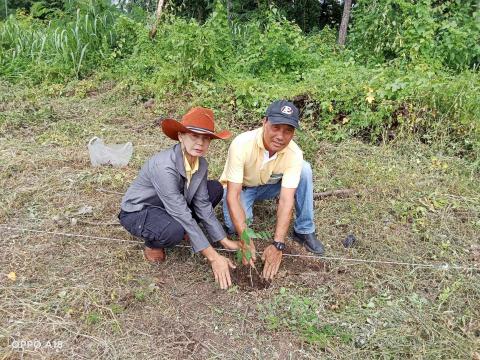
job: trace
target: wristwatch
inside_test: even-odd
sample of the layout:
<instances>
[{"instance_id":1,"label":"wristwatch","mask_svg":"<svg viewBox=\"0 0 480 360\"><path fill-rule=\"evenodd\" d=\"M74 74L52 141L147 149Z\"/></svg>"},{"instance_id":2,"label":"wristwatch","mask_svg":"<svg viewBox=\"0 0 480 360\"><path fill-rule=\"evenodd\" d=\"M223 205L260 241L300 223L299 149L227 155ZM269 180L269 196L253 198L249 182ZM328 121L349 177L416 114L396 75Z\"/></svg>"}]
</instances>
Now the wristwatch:
<instances>
[{"instance_id":1,"label":"wristwatch","mask_svg":"<svg viewBox=\"0 0 480 360\"><path fill-rule=\"evenodd\" d=\"M272 245L274 245L276 249L280 251L284 251L285 247L286 247L285 243L281 242L274 241L273 240Z\"/></svg>"}]
</instances>

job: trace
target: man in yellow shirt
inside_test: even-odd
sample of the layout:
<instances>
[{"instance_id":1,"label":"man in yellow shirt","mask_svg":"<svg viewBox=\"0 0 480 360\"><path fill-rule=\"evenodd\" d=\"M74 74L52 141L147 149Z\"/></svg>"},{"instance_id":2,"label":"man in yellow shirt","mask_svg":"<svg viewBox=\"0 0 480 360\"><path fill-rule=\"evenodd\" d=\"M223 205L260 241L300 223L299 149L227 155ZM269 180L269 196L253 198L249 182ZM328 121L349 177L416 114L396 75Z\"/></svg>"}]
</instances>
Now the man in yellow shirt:
<instances>
[{"instance_id":1,"label":"man in yellow shirt","mask_svg":"<svg viewBox=\"0 0 480 360\"><path fill-rule=\"evenodd\" d=\"M223 209L225 222L228 232L241 234L246 227L247 219L252 219L254 202L279 197L274 242L266 248L262 258L265 262L263 276L270 280L278 271L285 246L285 240L290 223L292 211L295 205L296 217L294 224L293 238L311 252L320 255L324 253L323 244L316 238L313 207L313 178L310 164L303 160L303 153L292 139L297 128L299 128L299 111L293 104L285 100L276 100L269 106L263 119L263 127L240 134L232 141L223 173L220 182L225 186ZM255 261L255 248L251 240L252 259L251 264Z\"/></svg>"}]
</instances>

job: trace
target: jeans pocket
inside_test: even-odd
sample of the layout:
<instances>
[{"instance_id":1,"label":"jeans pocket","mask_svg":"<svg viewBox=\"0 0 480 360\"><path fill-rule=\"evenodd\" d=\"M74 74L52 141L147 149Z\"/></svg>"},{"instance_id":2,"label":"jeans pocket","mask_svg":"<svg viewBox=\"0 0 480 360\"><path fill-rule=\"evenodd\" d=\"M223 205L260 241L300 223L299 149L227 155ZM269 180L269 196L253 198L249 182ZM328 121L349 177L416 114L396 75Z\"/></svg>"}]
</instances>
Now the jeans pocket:
<instances>
[{"instance_id":1,"label":"jeans pocket","mask_svg":"<svg viewBox=\"0 0 480 360\"><path fill-rule=\"evenodd\" d=\"M140 211L129 213L122 211L119 215L119 219L121 224L128 232L134 236L141 237L142 230L144 226L145 221L147 212L146 209Z\"/></svg>"}]
</instances>

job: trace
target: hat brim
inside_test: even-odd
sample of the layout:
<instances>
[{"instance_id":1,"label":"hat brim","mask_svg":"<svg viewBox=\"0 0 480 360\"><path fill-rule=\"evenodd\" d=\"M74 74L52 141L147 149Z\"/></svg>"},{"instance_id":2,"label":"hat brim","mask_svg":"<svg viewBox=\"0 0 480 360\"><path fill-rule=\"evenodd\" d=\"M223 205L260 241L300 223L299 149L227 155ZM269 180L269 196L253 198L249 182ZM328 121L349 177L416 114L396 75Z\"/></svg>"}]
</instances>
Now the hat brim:
<instances>
[{"instance_id":1,"label":"hat brim","mask_svg":"<svg viewBox=\"0 0 480 360\"><path fill-rule=\"evenodd\" d=\"M291 119L286 118L281 116L267 116L268 121L269 121L273 124L283 124L292 126L296 129L300 129L299 123Z\"/></svg>"},{"instance_id":2,"label":"hat brim","mask_svg":"<svg viewBox=\"0 0 480 360\"><path fill-rule=\"evenodd\" d=\"M204 134L208 135L213 139L220 139L224 140L230 138L232 134L229 130L225 130L215 133L209 131L205 129L195 128L188 128L178 121L173 119L163 119L161 122L162 131L163 131L165 135L174 140L178 140L178 133L193 133Z\"/></svg>"}]
</instances>

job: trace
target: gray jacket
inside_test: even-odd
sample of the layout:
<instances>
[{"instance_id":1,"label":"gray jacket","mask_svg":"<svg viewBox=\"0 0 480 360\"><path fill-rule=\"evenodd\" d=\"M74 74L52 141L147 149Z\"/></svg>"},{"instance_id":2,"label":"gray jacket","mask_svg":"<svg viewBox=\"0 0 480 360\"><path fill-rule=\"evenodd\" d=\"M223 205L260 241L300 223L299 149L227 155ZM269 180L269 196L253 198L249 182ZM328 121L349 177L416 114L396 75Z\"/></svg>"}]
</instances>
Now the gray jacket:
<instances>
[{"instance_id":1,"label":"gray jacket","mask_svg":"<svg viewBox=\"0 0 480 360\"><path fill-rule=\"evenodd\" d=\"M227 236L215 215L209 199L207 187L207 180L208 164L204 158L199 157L199 170L193 174L188 189L183 156L179 143L172 147L156 154L146 161L142 167L137 177L130 186L122 199L121 208L128 213L142 210L145 206L154 206L163 208L173 218L181 224L189 236L193 248L196 253L210 246L209 242L192 215L190 208L194 209L198 217L202 222L212 241L216 242Z\"/></svg>"}]
</instances>

